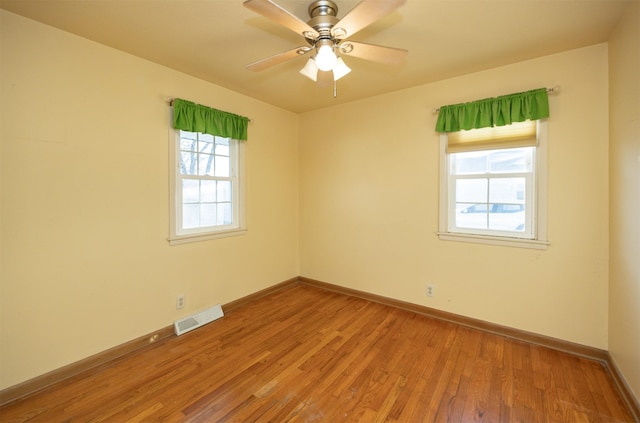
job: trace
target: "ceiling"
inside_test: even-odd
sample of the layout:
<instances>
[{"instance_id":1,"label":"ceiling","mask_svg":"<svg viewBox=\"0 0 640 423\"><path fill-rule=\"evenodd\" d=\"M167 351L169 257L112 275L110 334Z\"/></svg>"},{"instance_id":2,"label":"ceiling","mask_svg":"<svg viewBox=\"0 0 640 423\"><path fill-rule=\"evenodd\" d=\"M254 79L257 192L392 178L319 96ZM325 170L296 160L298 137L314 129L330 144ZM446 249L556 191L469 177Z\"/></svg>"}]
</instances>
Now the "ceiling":
<instances>
[{"instance_id":1,"label":"ceiling","mask_svg":"<svg viewBox=\"0 0 640 423\"><path fill-rule=\"evenodd\" d=\"M243 7L242 0L0 0L1 8L149 60L291 111L299 113L385 93L606 41L629 3L637 0L409 0L396 11L355 34L350 40L408 49L407 62L397 65L385 65L350 57L343 58L353 71L337 82L337 98L333 97L333 87L321 87L298 73L306 61L306 57L299 57L260 72L248 71L245 65L267 56L306 44L301 36ZM303 20L308 21L307 8L311 0L272 0ZM357 4L359 0L335 0L339 7L338 18L342 17Z\"/></svg>"}]
</instances>

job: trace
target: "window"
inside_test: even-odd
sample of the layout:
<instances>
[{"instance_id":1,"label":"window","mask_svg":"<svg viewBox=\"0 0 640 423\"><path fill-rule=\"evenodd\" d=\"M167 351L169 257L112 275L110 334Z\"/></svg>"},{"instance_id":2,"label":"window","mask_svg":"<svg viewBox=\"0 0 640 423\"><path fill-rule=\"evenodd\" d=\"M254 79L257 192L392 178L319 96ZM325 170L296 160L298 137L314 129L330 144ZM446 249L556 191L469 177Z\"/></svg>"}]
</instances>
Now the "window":
<instances>
[{"instance_id":1,"label":"window","mask_svg":"<svg viewBox=\"0 0 640 423\"><path fill-rule=\"evenodd\" d=\"M170 242L174 244L215 238L240 234L244 232L243 221L242 158L243 144L232 139L196 132L175 130L175 140L172 157L172 222Z\"/></svg>"},{"instance_id":2,"label":"window","mask_svg":"<svg viewBox=\"0 0 640 423\"><path fill-rule=\"evenodd\" d=\"M530 248L546 248L546 139L546 121L528 121L509 125L441 134L441 182L439 235L441 239L507 245Z\"/></svg>"}]
</instances>

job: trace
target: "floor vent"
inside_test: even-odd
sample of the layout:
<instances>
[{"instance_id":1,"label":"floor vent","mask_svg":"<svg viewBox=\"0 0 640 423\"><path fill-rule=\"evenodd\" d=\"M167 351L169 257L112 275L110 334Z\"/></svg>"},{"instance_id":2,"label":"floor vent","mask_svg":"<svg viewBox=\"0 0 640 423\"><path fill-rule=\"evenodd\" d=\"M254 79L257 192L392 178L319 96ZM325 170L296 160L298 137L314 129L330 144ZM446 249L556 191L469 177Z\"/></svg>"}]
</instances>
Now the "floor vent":
<instances>
[{"instance_id":1,"label":"floor vent","mask_svg":"<svg viewBox=\"0 0 640 423\"><path fill-rule=\"evenodd\" d=\"M175 334L178 336L202 326L220 318L224 316L221 305L217 305L193 315L176 321L174 323Z\"/></svg>"}]
</instances>

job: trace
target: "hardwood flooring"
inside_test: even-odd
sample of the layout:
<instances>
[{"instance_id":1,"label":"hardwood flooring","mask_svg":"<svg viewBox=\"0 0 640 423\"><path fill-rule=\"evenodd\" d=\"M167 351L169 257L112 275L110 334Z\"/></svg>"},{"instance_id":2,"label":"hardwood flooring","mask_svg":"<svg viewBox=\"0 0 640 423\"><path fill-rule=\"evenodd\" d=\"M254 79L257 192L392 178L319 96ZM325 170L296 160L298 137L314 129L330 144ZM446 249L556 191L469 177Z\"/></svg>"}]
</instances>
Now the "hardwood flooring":
<instances>
[{"instance_id":1,"label":"hardwood flooring","mask_svg":"<svg viewBox=\"0 0 640 423\"><path fill-rule=\"evenodd\" d=\"M224 318L180 337L173 337L59 384L36 395L0 409L0 419L4 422L408 422L633 422L633 418L625 406L605 368L598 362L464 327L365 300L304 285L295 285L228 312Z\"/></svg>"}]
</instances>

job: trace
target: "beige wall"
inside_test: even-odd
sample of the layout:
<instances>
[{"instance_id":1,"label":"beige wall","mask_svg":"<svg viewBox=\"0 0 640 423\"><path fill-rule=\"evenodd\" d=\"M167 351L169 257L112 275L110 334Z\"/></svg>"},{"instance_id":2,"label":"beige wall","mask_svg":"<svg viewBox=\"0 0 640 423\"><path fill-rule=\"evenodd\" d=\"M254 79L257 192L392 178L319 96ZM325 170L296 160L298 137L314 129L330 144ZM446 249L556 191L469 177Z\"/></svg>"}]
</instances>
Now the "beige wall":
<instances>
[{"instance_id":1,"label":"beige wall","mask_svg":"<svg viewBox=\"0 0 640 423\"><path fill-rule=\"evenodd\" d=\"M298 116L219 87L1 10L2 163L2 244L0 388L10 386L171 324L174 320L205 307L229 301L297 276ZM248 233L243 236L169 247L168 242L169 220L168 167L169 137L169 97L180 97L253 118L246 147ZM186 308L175 310L176 294L186 294Z\"/></svg>"},{"instance_id":2,"label":"beige wall","mask_svg":"<svg viewBox=\"0 0 640 423\"><path fill-rule=\"evenodd\" d=\"M610 257L609 350L614 360L623 373L631 389L640 399L640 2L634 2L630 7L611 37L609 51L610 81Z\"/></svg>"},{"instance_id":3,"label":"beige wall","mask_svg":"<svg viewBox=\"0 0 640 423\"><path fill-rule=\"evenodd\" d=\"M300 168L301 274L306 277L599 348L607 349L608 295L608 145L607 44L589 47L401 91L301 115ZM560 84L561 92L550 96L549 143L549 247L546 251L442 241L434 234L438 229L438 136L434 131L436 116L431 110L444 105ZM435 298L426 298L425 284L435 284Z\"/></svg>"}]
</instances>

